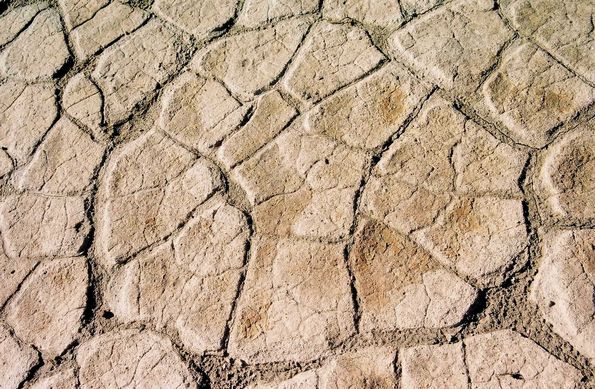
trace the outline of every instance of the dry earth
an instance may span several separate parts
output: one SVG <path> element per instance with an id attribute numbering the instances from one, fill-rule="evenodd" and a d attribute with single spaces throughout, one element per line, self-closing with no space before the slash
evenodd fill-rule
<path id="1" fill-rule="evenodd" d="M 0 1 L 0 388 L 551 388 L 593 388 L 595 352 L 595 63 L 594 2 L 590 0 L 97 0 Z"/>

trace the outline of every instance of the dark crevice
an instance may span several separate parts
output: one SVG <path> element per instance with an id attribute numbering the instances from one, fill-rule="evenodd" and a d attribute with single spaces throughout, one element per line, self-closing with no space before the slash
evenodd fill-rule
<path id="1" fill-rule="evenodd" d="M 87 272 L 89 280 L 87 284 L 86 295 L 86 303 L 85 307 L 81 316 L 81 321 L 84 326 L 91 324 L 95 317 L 95 313 L 98 308 L 98 295 L 99 291 L 97 290 L 96 285 L 98 281 L 92 268 L 93 264 L 89 261 L 87 261 Z"/>
<path id="2" fill-rule="evenodd" d="M 354 313 L 354 322 L 356 333 L 360 332 L 361 309 L 360 304 L 360 300 L 356 285 L 356 278 L 351 267 L 350 260 L 351 251 L 355 243 L 355 236 L 359 221 L 359 210 L 362 195 L 376 165 L 380 160 L 382 156 L 389 148 L 401 135 L 415 118 L 421 110 L 426 101 L 433 95 L 436 89 L 432 89 L 428 93 L 417 105 L 416 107 L 404 121 L 391 137 L 384 142 L 380 147 L 376 149 L 369 161 L 355 193 L 352 212 L 353 220 L 349 230 L 349 239 L 347 244 L 344 249 L 344 261 L 350 282 L 350 290 Z"/>
<path id="3" fill-rule="evenodd" d="M 233 323 L 234 323 L 239 302 L 245 282 L 252 253 L 252 240 L 255 234 L 254 227 L 254 223 L 252 217 L 248 212 L 244 212 L 244 217 L 246 218 L 249 234 L 244 247 L 244 254 L 241 273 L 238 281 L 235 295 L 233 299 L 229 317 L 227 319 L 221 344 L 226 355 L 227 353 L 228 345 Z"/>
<path id="4" fill-rule="evenodd" d="M 460 322 L 465 323 L 477 322 L 480 318 L 481 314 L 485 311 L 488 302 L 487 299 L 487 294 L 485 290 L 478 290 L 477 296 L 475 300 L 471 305 L 465 314 L 463 320 Z"/>
<path id="5" fill-rule="evenodd" d="M 350 247 L 345 245 L 343 256 L 344 254 L 344 261 L 346 269 L 348 274 L 350 291 L 352 304 L 354 312 L 353 320 L 356 333 L 360 332 L 361 311 L 361 307 L 360 300 L 356 286 L 356 281 L 355 276 L 351 267 L 350 260 Z"/>
<path id="6" fill-rule="evenodd" d="M 24 379 L 18 384 L 17 389 L 21 389 L 25 387 L 27 384 L 33 380 L 36 374 L 44 365 L 44 363 L 41 352 L 35 347 L 31 346 L 35 351 L 37 355 L 37 360 L 35 364 L 29 369 Z"/>
<path id="7" fill-rule="evenodd" d="M 127 0 L 128 5 L 138 8 L 148 11 L 150 10 L 153 5 L 154 1 L 155 0 Z"/>

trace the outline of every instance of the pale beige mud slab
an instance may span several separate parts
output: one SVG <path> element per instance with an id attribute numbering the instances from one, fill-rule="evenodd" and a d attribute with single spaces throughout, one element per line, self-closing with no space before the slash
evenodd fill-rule
<path id="1" fill-rule="evenodd" d="M 262 29 L 243 32 L 216 41 L 199 52 L 192 62 L 193 68 L 214 76 L 224 82 L 231 91 L 245 98 L 250 98 L 256 93 L 269 86 L 279 75 L 293 56 L 310 25 L 310 20 L 306 18 L 284 20 Z"/>
<path id="2" fill-rule="evenodd" d="M 39 83 L 27 85 L 25 82 L 7 81 L 0 86 L 0 133 L 2 150 L 17 164 L 22 163 L 30 154 L 34 150 L 35 146 L 52 125 L 58 113 L 58 108 L 56 104 L 55 87 L 54 83 Z"/>
<path id="3" fill-rule="evenodd" d="M 133 330 L 123 330 L 102 335 L 82 344 L 76 358 L 77 363 L 80 367 L 79 378 L 81 385 L 88 388 L 119 387 L 126 385 L 133 387 L 154 387 L 187 388 L 196 387 L 196 383 L 192 382 L 192 376 L 169 340 L 151 331 L 138 332 Z"/>
<path id="4" fill-rule="evenodd" d="M 70 118 L 92 134 L 96 138 L 100 138 L 105 134 L 101 127 L 103 123 L 103 102 L 101 92 L 97 86 L 82 72 L 70 78 L 63 90 L 62 101 L 62 106 L 66 113 Z"/>
<path id="5" fill-rule="evenodd" d="M 48 9 L 41 12 L 36 16 L 28 27 L 5 47 L 0 54 L 0 76 L 30 81 L 40 79 L 49 79 L 65 65 L 70 55 L 61 26 L 60 15 L 54 9 Z"/>
<path id="6" fill-rule="evenodd" d="M 7 324 L 14 328 L 15 334 L 26 342 L 33 345 L 43 353 L 51 357 L 59 355 L 74 339 L 80 327 L 82 314 L 86 304 L 86 291 L 88 279 L 87 267 L 85 259 L 81 257 L 51 260 L 39 266 L 23 284 L 18 292 L 5 308 Z"/>
<path id="7" fill-rule="evenodd" d="M 401 350 L 402 386 L 409 388 L 440 388 L 444 387 L 461 388 L 470 386 L 478 388 L 501 387 L 519 388 L 524 387 L 575 387 L 579 385 L 580 374 L 575 368 L 553 357 L 532 341 L 511 330 L 504 330 L 487 334 L 472 336 L 462 342 L 437 346 L 420 346 Z"/>

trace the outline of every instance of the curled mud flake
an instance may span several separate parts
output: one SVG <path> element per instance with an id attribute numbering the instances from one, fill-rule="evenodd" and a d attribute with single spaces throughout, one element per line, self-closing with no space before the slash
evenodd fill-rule
<path id="1" fill-rule="evenodd" d="M 27 29 L 18 35 L 0 54 L 0 76 L 29 81 L 50 78 L 63 68 L 70 56 L 65 40 L 59 15 L 54 9 L 47 9 L 37 15 Z"/>
<path id="2" fill-rule="evenodd" d="M 573 223 L 585 223 L 595 220 L 595 205 L 593 198 L 595 191 L 595 137 L 593 133 L 593 127 L 595 120 L 591 119 L 590 121 L 579 126 L 572 131 L 566 134 L 548 148 L 540 161 L 541 165 L 538 175 L 536 185 L 537 194 L 541 201 L 541 208 L 546 216 L 551 216 L 555 219 Z"/>
<path id="3" fill-rule="evenodd" d="M 35 257 L 62 257 L 78 255 L 90 230 L 83 198 L 74 196 L 53 197 L 31 194 L 23 194 L 21 195 L 12 195 L 5 198 L 0 205 L 0 230 L 3 236 L 6 253 L 10 258 Z"/>
<path id="4" fill-rule="evenodd" d="M 349 279 L 343 256 L 344 244 L 325 244 L 293 239 L 280 239 L 259 237 L 253 243 L 253 253 L 230 337 L 229 346 L 230 355 L 256 363 L 279 361 L 305 361 L 317 358 L 354 333 L 353 310 Z"/>
<path id="5" fill-rule="evenodd" d="M 176 34 L 162 23 L 156 20 L 151 20 L 147 24 L 103 51 L 97 60 L 97 64 L 92 76 L 105 95 L 105 104 L 106 118 L 109 123 L 117 123 L 129 117 L 133 109 L 180 68 L 179 57 L 180 52 L 187 46 L 188 41 Z"/>
<path id="6" fill-rule="evenodd" d="M 578 111 L 586 107 L 595 100 L 595 89 L 589 86 L 531 43 L 522 42 L 512 46 L 504 52 L 502 62 L 496 71 L 490 75 L 483 87 L 483 95 L 490 115 L 504 124 L 512 138 L 521 143 L 534 147 L 542 147 L 551 140 L 553 129 L 572 118 Z"/>
<path id="7" fill-rule="evenodd" d="M 79 257 L 54 260 L 42 263 L 25 282 L 15 297 L 9 303 L 6 308 L 6 322 L 13 327 L 17 336 L 25 341 L 34 345 L 50 358 L 54 358 L 63 352 L 75 339 L 81 325 L 81 318 L 86 305 L 88 276 L 85 258 Z"/>
<path id="8" fill-rule="evenodd" d="M 592 360 L 595 360 L 595 346 L 592 341 L 595 336 L 595 305 L 593 298 L 595 291 L 595 230 L 564 230 L 551 232 L 544 238 L 541 261 L 538 273 L 532 286 L 531 299 L 538 304 L 543 315 L 557 333 L 569 342 L 580 352 Z"/>
<path id="9" fill-rule="evenodd" d="M 490 0 L 456 0 L 437 10 L 414 20 L 393 34 L 389 39 L 395 55 L 439 85 L 460 95 L 474 91 L 481 81 L 483 73 L 491 67 L 500 49 L 513 35 L 493 8 L 494 2 Z"/>
<path id="10" fill-rule="evenodd" d="M 227 204 L 220 198 L 216 198 L 185 226 L 173 242 L 173 246 L 168 243 L 133 261 L 114 274 L 108 288 L 107 301 L 116 317 L 122 321 L 150 321 L 158 328 L 167 328 L 175 330 L 186 347 L 195 352 L 215 351 L 221 348 L 228 318 L 235 298 L 247 248 L 248 228 L 244 215 L 237 209 Z"/>
<path id="11" fill-rule="evenodd" d="M 122 330 L 97 336 L 80 346 L 77 351 L 76 360 L 80 368 L 79 375 L 80 385 L 85 388 L 94 389 L 129 386 L 134 387 L 157 388 L 196 388 L 197 384 L 192 377 L 191 373 L 176 351 L 169 339 L 148 330 Z"/>
<path id="12" fill-rule="evenodd" d="M 420 346 L 404 349 L 399 352 L 399 360 L 401 361 L 402 375 L 401 383 L 405 388 L 484 387 L 508 387 L 512 388 L 531 387 L 577 388 L 582 377 L 579 371 L 570 365 L 557 359 L 532 341 L 511 330 L 503 330 L 480 335 L 472 336 L 464 340 L 453 344 L 429 346 Z"/>
<path id="13" fill-rule="evenodd" d="M 294 54 L 309 28 L 309 20 L 304 18 L 282 21 L 264 29 L 244 32 L 218 40 L 196 54 L 191 66 L 195 69 L 214 76 L 223 81 L 232 92 L 243 98 L 249 99 L 275 81 L 283 71 Z"/>
<path id="14" fill-rule="evenodd" d="M 249 105 L 243 105 L 230 95 L 225 87 L 216 81 L 205 79 L 189 72 L 185 72 L 166 87 L 163 94 L 161 111 L 159 119 L 159 124 L 161 128 L 178 141 L 190 147 L 206 153 L 219 142 L 237 128 L 246 115 L 249 109 Z"/>
<path id="15" fill-rule="evenodd" d="M 29 372 L 39 361 L 39 355 L 32 347 L 24 345 L 16 339 L 4 325 L 0 325 L 0 376 L 3 388 L 10 389 L 15 389 L 19 388 L 21 383 L 25 380 Z"/>
<path id="16" fill-rule="evenodd" d="M 167 237 L 187 221 L 193 211 L 222 186 L 220 171 L 206 159 L 197 157 L 156 130 L 151 130 L 132 142 L 126 144 L 115 153 L 106 171 L 106 178 L 100 191 L 97 232 L 99 239 L 99 250 L 107 265 L 111 266 L 116 262 L 125 261 L 143 249 Z"/>
<path id="17" fill-rule="evenodd" d="M 302 48 L 289 68 L 283 82 L 286 89 L 297 98 L 307 103 L 315 103 L 342 87 L 354 81 L 373 69 L 384 59 L 384 55 L 373 45 L 369 37 L 363 29 L 347 24 L 333 24 L 326 22 L 321 22 L 314 26 L 306 39 Z"/>

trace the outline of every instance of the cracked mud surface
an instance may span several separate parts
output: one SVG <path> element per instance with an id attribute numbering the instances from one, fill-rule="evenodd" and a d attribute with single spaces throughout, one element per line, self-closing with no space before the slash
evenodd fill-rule
<path id="1" fill-rule="evenodd" d="M 0 388 L 593 388 L 595 352 L 595 7 L 590 0 L 321 0 L 98 0 L 0 1 Z"/>

